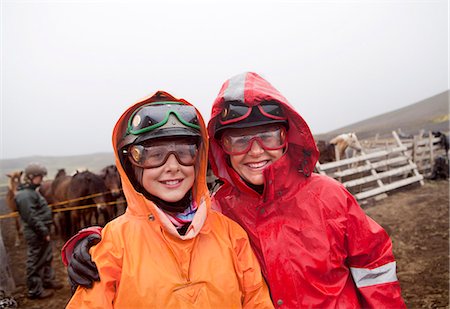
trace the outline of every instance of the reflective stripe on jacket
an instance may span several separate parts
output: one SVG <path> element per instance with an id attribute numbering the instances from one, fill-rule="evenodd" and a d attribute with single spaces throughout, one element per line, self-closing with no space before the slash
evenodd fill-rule
<path id="1" fill-rule="evenodd" d="M 135 107 L 131 107 L 123 114 L 116 125 L 113 135 L 113 144 L 116 155 L 116 160 L 128 206 L 125 214 L 108 223 L 102 231 L 102 241 L 90 250 L 98 269 L 101 281 L 95 283 L 92 289 L 78 288 L 67 307 L 72 308 L 247 308 L 273 308 L 257 259 L 253 253 L 245 231 L 237 224 L 216 211 L 210 209 L 210 200 L 206 184 L 207 148 L 207 135 L 203 119 L 199 116 L 204 146 L 199 149 L 199 162 L 196 166 L 197 176 L 194 185 L 194 198 L 199 207 L 189 228 L 184 236 L 180 236 L 173 225 L 158 207 L 134 189 L 117 157 L 117 145 L 122 127 Z M 175 98 L 164 92 L 157 92 L 155 95 L 136 104 L 148 103 L 159 99 L 189 103 Z"/>
<path id="2" fill-rule="evenodd" d="M 318 152 L 312 135 L 306 123 L 281 94 L 270 84 L 255 73 L 247 73 L 235 77 L 225 83 L 214 103 L 209 125 L 211 165 L 215 174 L 226 183 L 215 193 L 213 206 L 238 223 L 246 230 L 269 287 L 275 307 L 282 308 L 405 308 L 395 273 L 395 264 L 390 238 L 381 227 L 364 213 L 352 195 L 338 182 L 328 177 L 312 173 L 318 157 Z M 282 104 L 289 121 L 288 150 L 279 160 L 264 170 L 264 192 L 260 195 L 245 184 L 239 176 L 227 163 L 227 156 L 213 137 L 216 118 L 220 113 L 225 100 L 237 100 L 249 106 L 255 105 L 264 100 L 275 100 Z"/>

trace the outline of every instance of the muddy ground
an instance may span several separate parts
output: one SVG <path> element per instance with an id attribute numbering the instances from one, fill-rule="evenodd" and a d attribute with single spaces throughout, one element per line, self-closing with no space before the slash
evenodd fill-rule
<path id="1" fill-rule="evenodd" d="M 390 193 L 388 197 L 379 201 L 373 201 L 363 204 L 366 213 L 383 226 L 391 236 L 397 261 L 398 275 L 402 289 L 403 296 L 408 308 L 449 308 L 449 181 L 426 181 L 424 186 L 413 185 L 396 192 Z M 26 245 L 22 242 L 21 246 L 15 247 L 13 233 L 14 229 L 13 220 L 7 219 L 0 221 L 3 236 L 13 274 L 17 287 L 13 295 L 18 302 L 20 308 L 64 308 L 70 296 L 70 288 L 65 278 L 65 272 L 59 254 L 63 242 L 56 239 L 54 249 L 54 265 L 58 279 L 64 283 L 64 289 L 57 291 L 52 298 L 44 300 L 30 300 L 26 298 L 25 275 Z M 5 213 L 4 202 L 0 200 L 0 213 Z"/>

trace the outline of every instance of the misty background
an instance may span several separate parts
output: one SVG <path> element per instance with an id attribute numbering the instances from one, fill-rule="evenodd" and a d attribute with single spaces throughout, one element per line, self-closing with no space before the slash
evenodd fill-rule
<path id="1" fill-rule="evenodd" d="M 165 90 L 194 104 L 208 122 L 211 105 L 223 82 L 230 77 L 245 71 L 254 71 L 268 80 L 294 105 L 310 126 L 313 134 L 321 134 L 361 120 L 409 105 L 449 90 L 448 41 L 448 1 L 368 1 L 132 1 L 27 1 L 1 0 L 1 103 L 0 160 L 31 156 L 65 156 L 112 151 L 111 134 L 114 124 L 123 111 L 133 103 L 159 90 Z"/>

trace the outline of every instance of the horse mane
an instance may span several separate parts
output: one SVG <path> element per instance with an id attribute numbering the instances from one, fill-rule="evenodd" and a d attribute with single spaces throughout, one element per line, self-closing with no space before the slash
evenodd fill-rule
<path id="1" fill-rule="evenodd" d="M 111 164 L 101 169 L 98 175 L 99 175 L 103 178 L 106 178 L 109 174 L 113 174 L 117 172 L 117 167 L 115 165 Z"/>
<path id="2" fill-rule="evenodd" d="M 56 176 L 55 174 L 55 179 L 62 176 L 66 176 L 66 172 L 64 168 L 60 169 L 58 169 Z"/>

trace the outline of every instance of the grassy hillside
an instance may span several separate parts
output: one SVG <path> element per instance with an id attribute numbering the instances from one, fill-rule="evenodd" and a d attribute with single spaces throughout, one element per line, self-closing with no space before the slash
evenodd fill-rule
<path id="1" fill-rule="evenodd" d="M 393 130 L 401 129 L 406 134 L 416 134 L 421 130 L 429 131 L 437 130 L 447 132 L 449 131 L 449 91 L 447 91 L 416 103 L 397 110 L 379 115 L 347 126 L 322 134 L 315 135 L 316 140 L 328 140 L 342 133 L 355 132 L 359 139 L 369 138 L 375 136 L 378 132 L 379 136 L 390 135 Z"/>

